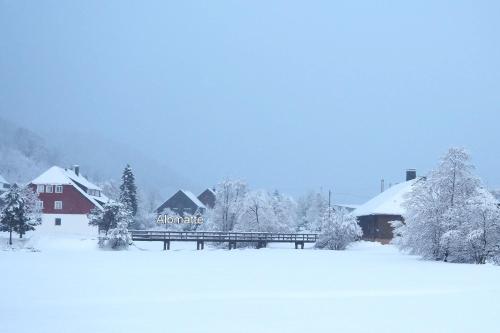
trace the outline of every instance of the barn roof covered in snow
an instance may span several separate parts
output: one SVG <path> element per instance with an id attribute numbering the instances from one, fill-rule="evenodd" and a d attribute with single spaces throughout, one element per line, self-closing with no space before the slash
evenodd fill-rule
<path id="1" fill-rule="evenodd" d="M 182 192 L 195 204 L 199 207 L 202 208 L 206 208 L 205 206 L 192 192 L 184 190 L 179 190 Z"/>
<path id="2" fill-rule="evenodd" d="M 388 189 L 354 210 L 352 214 L 356 216 L 381 215 L 398 215 L 403 216 L 406 210 L 402 207 L 402 203 L 406 200 L 406 196 L 411 190 L 414 184 L 420 180 L 418 179 L 412 180 L 395 185 Z"/>
<path id="3" fill-rule="evenodd" d="M 102 208 L 103 204 L 108 202 L 109 200 L 102 192 L 101 188 L 92 183 L 80 174 L 77 175 L 72 169 L 65 169 L 57 166 L 53 166 L 29 183 L 39 185 L 49 184 L 50 185 L 72 185 L 83 195 L 97 207 Z M 100 197 L 87 192 L 88 189 L 100 191 Z"/>

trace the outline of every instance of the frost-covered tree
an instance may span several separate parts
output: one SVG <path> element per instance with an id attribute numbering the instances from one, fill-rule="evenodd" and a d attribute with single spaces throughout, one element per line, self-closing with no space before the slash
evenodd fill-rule
<path id="1" fill-rule="evenodd" d="M 253 232 L 270 232 L 285 231 L 283 226 L 278 219 L 273 208 L 272 201 L 272 196 L 267 191 L 261 190 L 256 190 L 248 193 L 243 200 L 241 212 L 236 223 L 235 230 Z"/>
<path id="2" fill-rule="evenodd" d="M 493 206 L 487 204 L 488 199 L 484 196 L 480 181 L 473 173 L 474 168 L 470 161 L 469 155 L 463 148 L 451 148 L 443 158 L 437 168 L 431 172 L 427 178 L 415 184 L 404 205 L 406 209 L 405 222 L 394 222 L 395 243 L 401 249 L 428 259 L 458 262 L 473 262 L 472 248 L 477 246 L 477 237 L 482 234 L 477 228 L 477 219 L 480 211 Z"/>
<path id="3" fill-rule="evenodd" d="M 328 206 L 328 202 L 326 197 L 319 192 L 310 192 L 304 197 L 300 198 L 298 202 L 297 213 L 297 230 L 300 231 L 313 232 L 317 232 L 321 231 L 323 213 Z"/>
<path id="4" fill-rule="evenodd" d="M 336 250 L 345 250 L 350 243 L 360 239 L 362 235 L 362 231 L 357 222 L 355 217 L 350 214 L 345 208 L 334 209 L 328 206 L 324 212 L 322 219 L 321 233 L 315 247 L 323 249 Z"/>
<path id="5" fill-rule="evenodd" d="M 271 204 L 278 223 L 280 229 L 290 232 L 295 230 L 297 223 L 296 219 L 297 217 L 297 204 L 293 198 L 281 193 L 277 190 L 272 193 L 271 198 Z"/>
<path id="6" fill-rule="evenodd" d="M 119 249 L 127 246 L 131 242 L 131 238 L 128 232 L 128 226 L 133 219 L 132 213 L 121 203 L 112 201 L 104 205 L 103 210 L 97 209 L 93 209 L 89 217 L 89 225 L 96 226 L 98 227 L 100 235 L 99 240 L 99 246 L 104 247 L 108 246 L 114 249 Z"/>
<path id="7" fill-rule="evenodd" d="M 237 220 L 241 213 L 243 201 L 247 193 L 247 185 L 245 182 L 237 180 L 224 180 L 216 186 L 216 199 L 212 217 L 212 224 L 216 230 L 225 231 L 232 231 L 236 224 Z"/>
<path id="8" fill-rule="evenodd" d="M 452 261 L 465 262 L 473 262 L 477 264 L 484 264 L 489 259 L 491 259 L 499 255 L 500 237 L 500 209 L 496 200 L 488 191 L 480 191 L 478 195 L 468 201 L 466 205 L 459 208 L 455 217 L 458 221 L 458 227 L 451 231 L 455 236 L 451 245 L 455 247 L 451 253 L 454 256 Z"/>
<path id="9" fill-rule="evenodd" d="M 9 244 L 12 245 L 12 233 L 15 232 L 19 234 L 20 238 L 28 231 L 35 230 L 35 227 L 41 223 L 41 211 L 37 204 L 38 199 L 35 193 L 28 187 L 19 187 L 16 183 L 9 188 L 4 200 L 4 204 L 0 213 L 0 231 L 4 231 L 9 232 Z"/>
<path id="10" fill-rule="evenodd" d="M 130 166 L 128 163 L 124 170 L 121 178 L 122 182 L 120 186 L 120 196 L 119 201 L 133 214 L 131 215 L 135 217 L 137 213 L 138 209 L 137 188 L 135 182 L 135 177 Z"/>

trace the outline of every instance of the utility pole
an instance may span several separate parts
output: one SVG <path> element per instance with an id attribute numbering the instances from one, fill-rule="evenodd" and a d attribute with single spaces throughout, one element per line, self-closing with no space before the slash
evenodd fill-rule
<path id="1" fill-rule="evenodd" d="M 330 216 L 331 214 L 331 190 L 329 190 L 328 205 L 328 210 L 329 218 L 332 216 Z"/>
<path id="2" fill-rule="evenodd" d="M 385 191 L 385 181 L 382 177 L 381 182 L 381 193 Z"/>

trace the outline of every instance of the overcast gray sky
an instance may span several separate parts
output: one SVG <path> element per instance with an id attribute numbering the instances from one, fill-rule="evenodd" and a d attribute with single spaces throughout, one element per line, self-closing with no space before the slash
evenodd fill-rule
<path id="1" fill-rule="evenodd" d="M 0 114 L 33 129 L 51 130 L 74 128 L 122 142 L 163 161 L 197 183 L 211 184 L 227 176 L 245 178 L 253 187 L 276 188 L 295 194 L 314 188 L 331 188 L 341 201 L 361 202 L 378 192 L 381 177 L 389 183 L 403 180 L 404 170 L 413 166 L 421 173 L 428 171 L 450 145 L 465 146 L 471 151 L 479 173 L 489 186 L 500 187 L 499 134 L 500 112 L 500 1 L 108 1 L 0 1 Z"/>

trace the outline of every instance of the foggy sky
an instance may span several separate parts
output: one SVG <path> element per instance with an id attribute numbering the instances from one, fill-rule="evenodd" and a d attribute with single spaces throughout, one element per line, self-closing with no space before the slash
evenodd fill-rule
<path id="1" fill-rule="evenodd" d="M 244 178 L 254 188 L 276 188 L 296 195 L 310 189 L 331 188 L 337 201 L 361 203 L 378 192 L 381 177 L 388 183 L 403 181 L 405 168 L 416 168 L 420 174 L 427 172 L 449 146 L 464 146 L 471 151 L 478 173 L 489 187 L 500 187 L 500 102 L 500 3 L 495 1 L 114 1 L 0 1 L 0 114 L 27 127 L 57 134 L 57 129 L 71 129 L 121 142 L 165 163 L 197 184 L 212 184 L 226 177 Z"/>

